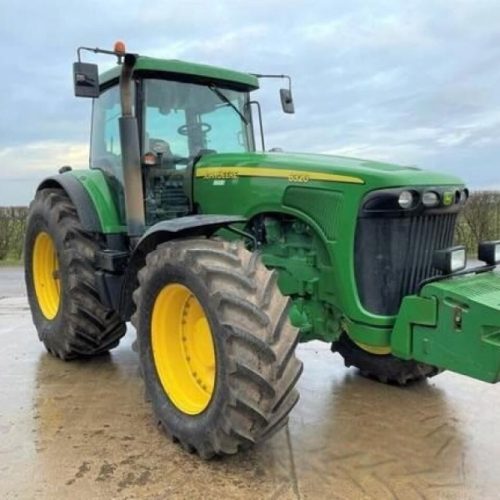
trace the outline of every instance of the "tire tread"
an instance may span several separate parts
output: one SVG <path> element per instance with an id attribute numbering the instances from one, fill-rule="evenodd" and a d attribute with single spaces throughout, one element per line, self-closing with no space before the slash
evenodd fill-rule
<path id="1" fill-rule="evenodd" d="M 39 334 L 48 351 L 64 360 L 100 355 L 118 345 L 120 338 L 126 333 L 126 326 L 119 316 L 101 303 L 94 276 L 96 270 L 94 265 L 95 253 L 104 246 L 99 235 L 95 235 L 84 230 L 78 217 L 76 208 L 63 190 L 50 188 L 39 190 L 30 206 L 29 223 L 31 214 L 49 214 L 57 223 L 57 238 L 62 242 L 67 274 L 66 278 L 67 288 L 62 290 L 61 304 L 66 303 L 66 307 L 62 311 L 65 326 L 58 332 L 53 332 L 49 335 L 42 330 Z M 31 279 L 27 276 L 28 295 L 33 308 L 37 307 L 36 296 L 31 284 Z"/>
<path id="2" fill-rule="evenodd" d="M 290 325 L 288 318 L 288 300 L 278 292 L 276 272 L 266 268 L 262 263 L 258 254 L 249 252 L 242 244 L 210 239 L 190 239 L 160 244 L 146 259 L 146 266 L 139 272 L 139 287 L 133 294 L 137 312 L 141 309 L 142 288 L 153 278 L 159 267 L 172 262 L 193 269 L 204 278 L 211 300 L 224 331 L 228 355 L 227 369 L 229 380 L 230 396 L 218 426 L 207 431 L 207 437 L 197 443 L 188 435 L 177 435 L 169 425 L 158 416 L 168 435 L 190 447 L 194 447 L 202 458 L 236 453 L 271 435 L 287 422 L 288 414 L 297 402 L 298 394 L 295 386 L 302 370 L 302 364 L 295 356 L 295 347 L 298 341 L 298 330 Z M 132 322 L 141 336 L 140 313 L 135 313 Z"/>

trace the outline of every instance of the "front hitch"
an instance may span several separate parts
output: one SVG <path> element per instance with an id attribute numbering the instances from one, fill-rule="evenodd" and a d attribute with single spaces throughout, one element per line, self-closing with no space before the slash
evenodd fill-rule
<path id="1" fill-rule="evenodd" d="M 488 382 L 495 383 L 500 381 L 500 273 L 491 271 L 479 274 L 455 277 L 433 282 L 423 286 L 418 296 L 408 296 L 403 300 L 391 338 L 391 348 L 394 355 L 404 359 L 412 359 Z"/>

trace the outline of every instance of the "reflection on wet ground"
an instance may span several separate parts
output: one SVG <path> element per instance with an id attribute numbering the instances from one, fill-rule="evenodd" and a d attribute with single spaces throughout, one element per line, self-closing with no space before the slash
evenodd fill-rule
<path id="1" fill-rule="evenodd" d="M 2 291 L 4 269 L 0 269 L 0 356 L 1 360 L 0 411 L 0 498 L 7 498 L 281 498 L 378 498 L 418 499 L 447 498 L 498 498 L 500 483 L 495 464 L 500 455 L 500 435 L 495 419 L 500 398 L 500 388 L 446 373 L 426 383 L 405 389 L 381 385 L 359 377 L 354 369 L 345 369 L 340 359 L 330 353 L 327 346 L 317 343 L 303 345 L 298 349 L 306 367 L 300 383 L 301 399 L 292 415 L 289 427 L 255 450 L 227 459 L 205 462 L 188 454 L 166 439 L 152 418 L 149 404 L 144 401 L 142 382 L 137 372 L 137 358 L 130 348 L 133 330 L 111 355 L 84 362 L 63 363 L 48 356 L 37 339 L 23 295 L 19 272 L 19 286 L 7 296 Z"/>

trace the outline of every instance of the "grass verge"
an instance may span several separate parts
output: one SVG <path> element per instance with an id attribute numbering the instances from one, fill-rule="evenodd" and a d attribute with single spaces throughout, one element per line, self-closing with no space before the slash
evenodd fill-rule
<path id="1" fill-rule="evenodd" d="M 18 266 L 22 266 L 23 264 L 22 260 L 11 259 L 7 258 L 9 259 L 0 260 L 0 267 Z"/>

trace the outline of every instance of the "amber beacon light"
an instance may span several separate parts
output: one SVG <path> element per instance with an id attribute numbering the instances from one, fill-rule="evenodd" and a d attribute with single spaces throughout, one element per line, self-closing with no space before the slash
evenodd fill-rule
<path id="1" fill-rule="evenodd" d="M 114 52 L 121 55 L 124 55 L 126 51 L 126 49 L 125 45 L 123 41 L 116 41 L 114 45 Z"/>

